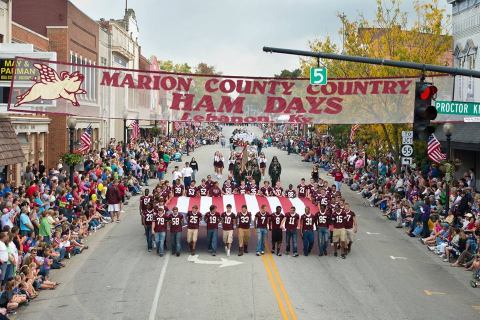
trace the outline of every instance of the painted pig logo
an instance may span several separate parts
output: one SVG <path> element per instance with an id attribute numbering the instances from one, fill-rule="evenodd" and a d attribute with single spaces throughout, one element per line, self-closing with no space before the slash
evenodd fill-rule
<path id="1" fill-rule="evenodd" d="M 62 98 L 71 102 L 73 106 L 80 106 L 76 96 L 78 94 L 86 94 L 85 90 L 80 88 L 84 80 L 84 76 L 77 71 L 70 73 L 65 71 L 60 73 L 60 75 L 52 68 L 43 64 L 34 64 L 34 67 L 38 69 L 40 74 L 40 79 L 34 78 L 35 83 L 24 93 L 16 97 L 17 101 L 14 107 L 40 99 L 47 100 L 54 100 Z"/>

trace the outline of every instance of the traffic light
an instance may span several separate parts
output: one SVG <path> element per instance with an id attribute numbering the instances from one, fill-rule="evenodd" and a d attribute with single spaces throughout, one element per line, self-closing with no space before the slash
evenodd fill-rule
<path id="1" fill-rule="evenodd" d="M 432 100 L 436 98 L 437 88 L 431 83 L 420 81 L 416 83 L 415 97 L 414 114 L 414 123 L 413 125 L 414 139 L 427 140 L 429 135 L 435 131 L 434 127 L 430 125 L 430 121 L 435 119 L 437 116 L 437 110 L 433 105 Z"/>

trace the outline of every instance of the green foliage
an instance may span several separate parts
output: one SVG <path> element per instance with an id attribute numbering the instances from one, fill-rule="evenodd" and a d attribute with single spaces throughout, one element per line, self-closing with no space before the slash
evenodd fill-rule
<path id="1" fill-rule="evenodd" d="M 286 69 L 282 70 L 280 74 L 278 75 L 274 75 L 275 78 L 279 78 L 294 79 L 300 78 L 302 76 L 302 72 L 298 67 L 297 69 L 291 70 L 291 71 Z"/>
<path id="2" fill-rule="evenodd" d="M 330 135 L 334 138 L 338 146 L 343 148 L 344 147 L 348 145 L 351 126 L 349 125 L 331 125 L 333 126 L 329 126 L 329 131 Z"/>
<path id="3" fill-rule="evenodd" d="M 77 153 L 66 153 L 61 156 L 62 162 L 68 165 L 69 166 L 74 166 L 79 164 L 82 163 L 83 159 L 83 156 Z"/>
<path id="4" fill-rule="evenodd" d="M 202 62 L 200 62 L 195 68 L 195 74 L 210 75 L 218 75 L 222 73 L 220 72 L 218 72 L 215 67 Z"/>
<path id="5" fill-rule="evenodd" d="M 158 62 L 158 66 L 161 70 L 169 72 L 184 73 L 190 73 L 192 72 L 192 68 L 186 63 L 180 64 L 176 64 L 172 62 L 174 61 L 168 60 L 163 61 L 159 60 Z"/>

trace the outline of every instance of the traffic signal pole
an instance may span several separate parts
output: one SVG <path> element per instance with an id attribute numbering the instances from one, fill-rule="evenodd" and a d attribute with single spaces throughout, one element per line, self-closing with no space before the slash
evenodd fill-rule
<path id="1" fill-rule="evenodd" d="M 428 71 L 452 75 L 467 76 L 475 78 L 480 78 L 480 71 L 449 67 L 437 65 L 417 63 L 413 62 L 389 60 L 387 59 L 382 59 L 357 56 L 344 55 L 331 53 L 306 51 L 289 49 L 268 47 L 263 47 L 264 52 L 285 54 L 317 58 L 320 59 L 326 59 L 346 61 L 361 63 L 370 64 L 403 68 L 420 70 L 424 72 Z"/>

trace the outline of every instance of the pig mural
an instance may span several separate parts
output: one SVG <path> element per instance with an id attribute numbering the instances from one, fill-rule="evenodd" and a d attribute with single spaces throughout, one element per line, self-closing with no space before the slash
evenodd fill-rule
<path id="1" fill-rule="evenodd" d="M 34 64 L 34 67 L 38 69 L 40 74 L 40 78 L 31 79 L 36 82 L 24 93 L 16 97 L 17 101 L 14 107 L 40 99 L 47 100 L 53 100 L 61 98 L 65 99 L 71 102 L 73 106 L 80 106 L 76 96 L 78 94 L 86 94 L 85 90 L 80 88 L 84 80 L 84 76 L 77 71 L 70 73 L 65 71 L 60 73 L 60 75 L 52 68 L 43 64 Z"/>

